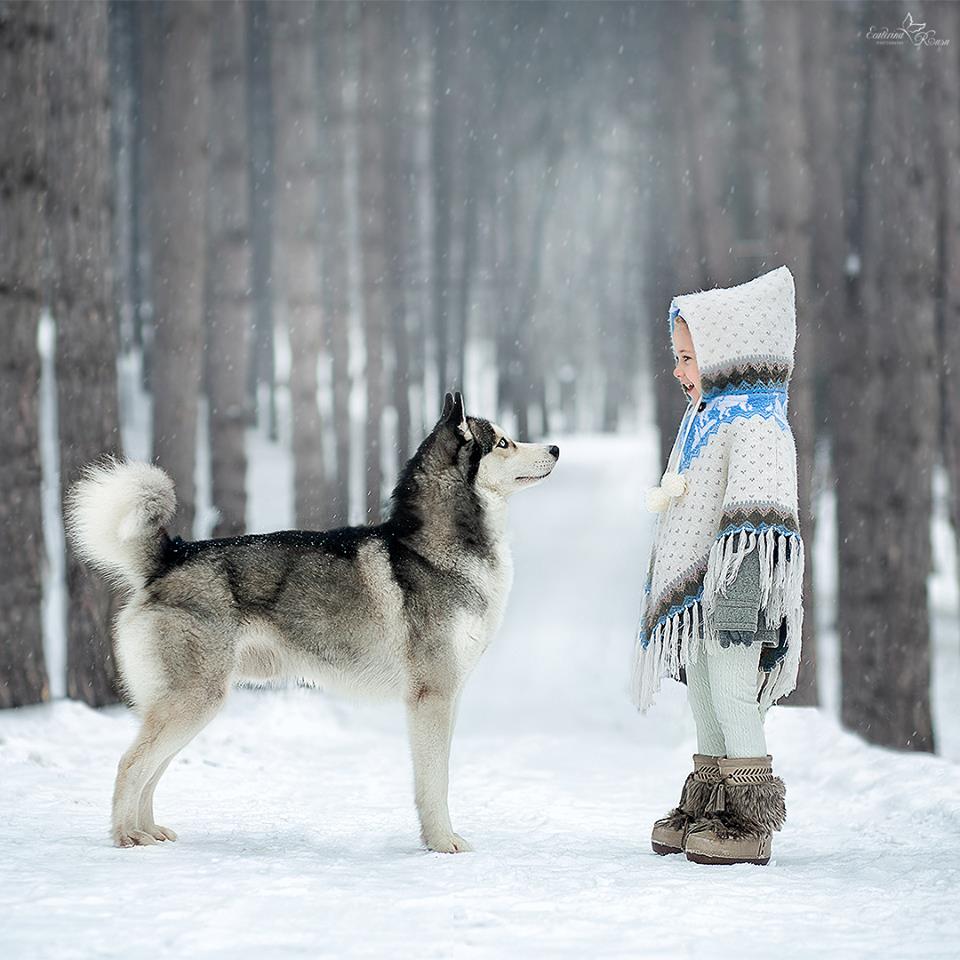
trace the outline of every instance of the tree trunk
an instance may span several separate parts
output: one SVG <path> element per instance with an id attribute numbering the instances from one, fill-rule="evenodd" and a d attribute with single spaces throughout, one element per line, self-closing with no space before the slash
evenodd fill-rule
<path id="1" fill-rule="evenodd" d="M 451 385 L 462 391 L 466 390 L 466 370 L 471 298 L 479 248 L 479 213 L 478 198 L 483 195 L 485 170 L 482 150 L 484 142 L 481 132 L 490 129 L 489 90 L 496 85 L 496 79 L 487 77 L 485 60 L 479 55 L 481 44 L 474 39 L 482 36 L 488 13 L 481 5 L 461 5 L 456 25 L 454 53 L 456 65 L 454 106 L 457 126 L 454 142 L 456 163 L 454 177 L 456 248 L 458 253 L 449 296 L 453 299 L 452 345 L 454 360 Z"/>
<path id="2" fill-rule="evenodd" d="M 930 533 L 931 477 L 937 416 L 935 336 L 932 294 L 935 263 L 935 238 L 925 112 L 915 106 L 921 102 L 921 58 L 930 51 L 910 45 L 876 46 L 870 48 L 861 199 L 862 301 L 844 314 L 848 337 L 840 344 L 842 380 L 859 412 L 857 428 L 837 433 L 837 480 L 839 579 L 838 585 L 842 680 L 842 721 L 873 743 L 915 750 L 934 749 L 930 704 L 930 644 L 926 581 L 931 565 Z M 864 21 L 877 23 L 907 14 L 906 4 L 866 8 Z"/>
<path id="3" fill-rule="evenodd" d="M 428 425 L 432 426 L 434 413 L 439 411 L 435 406 L 442 395 L 442 385 L 427 396 L 427 385 L 430 380 L 427 369 L 428 346 L 434 326 L 432 318 L 433 290 L 433 228 L 434 224 L 431 162 L 433 99 L 432 91 L 433 69 L 431 53 L 432 35 L 430 28 L 432 11 L 426 4 L 403 4 L 414 62 L 411 68 L 413 106 L 409 136 L 406 141 L 410 191 L 413 201 L 410 216 L 414 227 L 409 234 L 408 272 L 407 281 L 410 286 L 410 308 L 408 315 L 412 348 L 410 358 L 410 382 L 416 401 L 411 414 L 411 430 L 417 439 Z"/>
<path id="4" fill-rule="evenodd" d="M 845 289 L 844 270 L 846 235 L 843 166 L 837 159 L 841 154 L 842 128 L 838 104 L 841 100 L 837 75 L 837 62 L 841 59 L 836 39 L 841 26 L 832 9 L 825 8 L 824 16 L 801 16 L 803 60 L 807 65 L 807 79 L 803 87 L 811 181 L 818 186 L 811 196 L 811 274 L 808 297 L 808 315 L 815 330 L 831 331 L 831 337 L 821 336 L 816 339 L 817 356 L 815 366 L 828 400 L 819 411 L 818 428 L 828 434 L 847 427 L 856 412 L 851 408 L 847 387 L 831 371 L 835 355 L 832 345 L 835 338 L 845 336 L 845 326 L 841 321 L 845 308 Z"/>
<path id="5" fill-rule="evenodd" d="M 269 6 L 273 23 L 272 50 L 273 87 L 275 110 L 275 165 L 277 190 L 275 215 L 274 277 L 279 301 L 284 304 L 291 350 L 290 389 L 293 426 L 295 516 L 298 527 L 318 530 L 327 526 L 329 517 L 319 405 L 317 367 L 323 340 L 321 271 L 319 237 L 320 229 L 318 79 L 316 55 L 316 4 L 293 0 Z"/>
<path id="6" fill-rule="evenodd" d="M 518 308 L 515 315 L 517 336 L 515 361 L 517 374 L 525 376 L 528 385 L 525 390 L 515 381 L 516 395 L 517 436 L 522 440 L 529 440 L 529 411 L 532 393 L 539 405 L 543 403 L 542 373 L 539 364 L 534 362 L 532 325 L 535 319 L 543 269 L 547 221 L 557 192 L 558 180 L 556 173 L 564 152 L 563 133 L 547 129 L 543 151 L 546 173 L 536 195 L 536 203 L 530 229 L 521 248 L 523 252 L 521 280 L 518 291 Z"/>
<path id="7" fill-rule="evenodd" d="M 134 321 L 135 307 L 133 297 L 134 259 L 136 255 L 134 223 L 137 215 L 133 159 L 136 136 L 135 116 L 137 111 L 135 73 L 133 50 L 135 30 L 135 6 L 131 3 L 109 2 L 109 25 L 111 112 L 111 154 L 113 219 L 112 246 L 114 312 L 117 318 L 121 348 L 125 353 L 134 347 L 136 334 Z"/>
<path id="8" fill-rule="evenodd" d="M 0 33 L 4 40 L 0 61 L 0 130 L 18 132 L 0 139 L 0 299 L 0 314 L 6 341 L 0 356 L 0 547 L 5 563 L 0 585 L 0 707 L 13 707 L 47 700 L 50 694 L 44 657 L 41 606 L 43 541 L 38 410 L 40 368 L 36 337 L 41 303 L 40 266 L 42 234 L 44 94 L 48 33 L 42 4 L 4 0 L 0 5 Z"/>
<path id="9" fill-rule="evenodd" d="M 60 449 L 60 482 L 64 497 L 86 464 L 104 454 L 121 455 L 116 370 L 117 338 L 111 272 L 110 128 L 108 86 L 108 8 L 105 2 L 52 6 L 50 24 L 53 54 L 49 74 L 50 123 L 47 147 L 48 183 L 47 219 L 53 264 L 52 309 L 57 331 L 56 368 Z M 67 561 L 67 695 L 96 707 L 117 700 L 111 645 L 112 595 L 104 580 L 83 566 L 70 548 Z"/>
<path id="10" fill-rule="evenodd" d="M 251 281 L 254 314 L 248 372 L 248 404 L 259 422 L 260 415 L 260 386 L 265 386 L 267 408 L 265 413 L 267 434 L 274 442 L 278 437 L 274 351 L 274 330 L 272 272 L 272 213 L 274 190 L 273 160 L 274 144 L 274 122 L 272 106 L 270 20 L 266 0 L 252 0 L 247 5 L 248 120 L 251 239 Z"/>
<path id="11" fill-rule="evenodd" d="M 450 384 L 449 353 L 452 295 L 451 283 L 452 269 L 451 257 L 453 192 L 453 170 L 452 141 L 455 136 L 455 118 L 452 103 L 448 93 L 454 68 L 457 4 L 439 2 L 432 5 L 434 42 L 433 53 L 432 143 L 431 148 L 433 199 L 433 300 L 434 344 L 438 387 L 441 392 L 447 390 Z"/>
<path id="12" fill-rule="evenodd" d="M 144 86 L 152 101 L 150 113 L 150 218 L 155 335 L 150 373 L 153 390 L 153 456 L 175 481 L 178 513 L 171 527 L 189 539 L 193 534 L 196 501 L 195 478 L 198 404 L 202 365 L 206 220 L 205 211 L 208 180 L 207 140 L 210 91 L 211 8 L 205 0 L 186 3 L 163 2 L 159 12 L 159 32 L 149 40 L 157 46 L 158 76 Z"/>
<path id="13" fill-rule="evenodd" d="M 697 288 L 698 268 L 693 253 L 688 209 L 689 185 L 683 184 L 684 148 L 679 126 L 682 121 L 671 98 L 673 60 L 676 50 L 673 38 L 681 36 L 677 7 L 658 4 L 651 8 L 652 28 L 647 35 L 646 63 L 648 67 L 648 80 L 653 91 L 651 120 L 656 133 L 651 139 L 650 188 L 647 222 L 648 230 L 647 244 L 649 252 L 645 303 L 647 314 L 648 348 L 654 380 L 655 415 L 659 433 L 659 462 L 661 471 L 665 468 L 686 403 L 672 372 L 675 366 L 667 321 L 671 301 L 674 296 Z M 671 198 L 677 198 L 681 206 L 675 207 Z"/>
<path id="14" fill-rule="evenodd" d="M 678 117 L 679 135 L 683 140 L 690 180 L 688 193 L 690 237 L 698 274 L 689 278 L 693 283 L 690 290 L 731 283 L 735 275 L 730 253 L 733 243 L 732 218 L 728 205 L 730 194 L 723 179 L 725 153 L 721 137 L 725 119 L 722 97 L 726 82 L 716 58 L 716 38 L 723 10 L 722 4 L 696 4 L 680 24 L 679 47 L 681 68 L 678 94 L 682 107 Z M 677 74 L 677 64 L 673 61 L 667 69 L 670 76 Z"/>
<path id="15" fill-rule="evenodd" d="M 385 80 L 381 58 L 385 35 L 384 8 L 376 3 L 365 3 L 361 8 L 360 30 L 361 35 L 360 132 L 360 205 L 366 368 L 366 392 L 365 475 L 367 520 L 376 522 L 380 515 L 382 477 L 381 456 L 381 423 L 384 404 L 383 361 L 384 330 L 387 310 L 386 295 L 387 272 L 384 206 L 385 202 L 384 133 L 383 111 Z"/>
<path id="16" fill-rule="evenodd" d="M 323 147 L 324 212 L 322 225 L 324 240 L 324 306 L 326 311 L 332 372 L 332 405 L 335 440 L 335 468 L 329 495 L 330 520 L 335 525 L 349 524 L 351 427 L 350 410 L 350 353 L 349 349 L 350 283 L 349 234 L 346 171 L 348 141 L 345 97 L 346 61 L 344 50 L 350 35 L 347 4 L 333 3 L 322 6 L 320 40 L 324 123 L 321 131 Z"/>
<path id="17" fill-rule="evenodd" d="M 223 537 L 241 534 L 246 528 L 246 470 L 245 434 L 248 417 L 246 397 L 250 323 L 250 235 L 247 115 L 246 50 L 246 11 L 239 0 L 219 4 L 212 46 L 211 180 L 209 197 L 208 278 L 209 285 L 206 350 L 205 354 L 209 412 L 209 432 L 212 502 L 218 513 L 214 536 Z"/>
<path id="18" fill-rule="evenodd" d="M 798 308 L 795 364 L 790 386 L 790 418 L 797 449 L 799 521 L 807 549 L 804 576 L 804 599 L 803 654 L 797 688 L 788 702 L 804 706 L 818 703 L 816 672 L 816 625 L 813 584 L 815 526 L 811 500 L 815 433 L 813 395 L 815 318 L 807 310 L 807 293 L 811 286 L 811 185 L 803 104 L 802 35 L 801 9 L 796 2 L 763 6 L 764 87 L 768 121 L 768 162 L 770 249 L 769 269 L 782 263 L 789 264 L 796 281 Z"/>
<path id="19" fill-rule="evenodd" d="M 832 437 L 837 432 L 855 428 L 856 411 L 851 405 L 848 385 L 834 368 L 836 353 L 833 343 L 847 334 L 844 318 L 846 306 L 844 271 L 846 236 L 843 166 L 836 161 L 841 151 L 841 129 L 836 64 L 839 59 L 836 37 L 839 25 L 834 15 L 801 17 L 803 60 L 808 66 L 806 81 L 803 86 L 811 181 L 818 186 L 810 195 L 811 235 L 811 268 L 807 298 L 807 329 L 815 333 L 813 382 L 816 386 L 815 394 L 826 393 L 826 402 L 818 412 L 815 402 L 810 405 L 817 429 Z M 811 570 L 805 577 L 806 610 L 804 634 L 804 652 L 797 692 L 789 702 L 819 702 L 809 697 L 816 692 L 816 601 Z M 807 544 L 812 544 L 815 528 L 803 531 Z M 810 516 L 815 520 L 812 498 L 816 495 L 811 488 Z"/>
<path id="20" fill-rule="evenodd" d="M 396 452 L 401 466 L 411 454 L 411 417 L 409 388 L 410 340 L 407 323 L 408 303 L 406 279 L 408 275 L 406 256 L 408 249 L 407 236 L 414 221 L 413 199 L 407 185 L 404 166 L 408 150 L 408 140 L 413 137 L 412 108 L 414 66 L 411 49 L 404 31 L 407 20 L 401 4 L 386 9 L 387 32 L 384 65 L 391 82 L 385 85 L 384 121 L 385 229 L 389 326 L 387 332 L 393 355 L 392 384 L 392 400 L 396 415 Z"/>
<path id="21" fill-rule="evenodd" d="M 520 388 L 521 362 L 517 354 L 520 332 L 518 288 L 520 283 L 519 232 L 520 208 L 520 194 L 516 167 L 511 168 L 511 159 L 505 156 L 497 160 L 499 190 L 503 191 L 495 206 L 496 255 L 495 260 L 498 305 L 496 330 L 497 350 L 497 401 L 498 419 L 508 412 L 516 418 L 521 403 Z M 503 152 L 510 151 L 508 145 Z"/>
<path id="22" fill-rule="evenodd" d="M 937 31 L 952 43 L 924 61 L 928 69 L 932 96 L 924 101 L 936 122 L 934 126 L 934 155 L 938 218 L 938 305 L 937 328 L 940 368 L 941 432 L 944 464 L 949 484 L 949 508 L 958 554 L 960 554 L 960 118 L 960 53 L 952 49 L 960 36 L 960 6 L 936 6 L 938 20 Z"/>

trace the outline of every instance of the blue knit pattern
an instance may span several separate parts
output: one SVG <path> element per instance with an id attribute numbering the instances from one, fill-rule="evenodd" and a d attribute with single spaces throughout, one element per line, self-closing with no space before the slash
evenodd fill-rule
<path id="1" fill-rule="evenodd" d="M 680 458 L 679 469 L 681 473 L 686 470 L 724 423 L 729 423 L 739 418 L 761 417 L 765 419 L 773 419 L 784 432 L 790 431 L 787 419 L 787 390 L 785 386 L 744 385 L 748 388 L 742 391 L 731 386 L 707 401 L 705 409 L 696 415 L 697 419 L 688 434 Z"/>
<path id="2" fill-rule="evenodd" d="M 799 533 L 795 530 L 783 524 L 771 524 L 762 522 L 758 524 L 748 522 L 740 524 L 732 524 L 720 530 L 717 536 L 717 540 L 732 533 L 736 533 L 744 531 L 749 531 L 760 533 L 772 528 L 786 536 L 799 538 Z"/>

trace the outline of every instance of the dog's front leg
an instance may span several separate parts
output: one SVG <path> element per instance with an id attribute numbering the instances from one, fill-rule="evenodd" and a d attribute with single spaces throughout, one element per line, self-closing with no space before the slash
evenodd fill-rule
<path id="1" fill-rule="evenodd" d="M 470 844 L 452 830 L 447 803 L 449 754 L 457 697 L 421 688 L 407 700 L 408 724 L 414 771 L 416 805 L 421 826 L 421 836 L 427 848 L 440 852 L 455 853 L 473 850 Z"/>

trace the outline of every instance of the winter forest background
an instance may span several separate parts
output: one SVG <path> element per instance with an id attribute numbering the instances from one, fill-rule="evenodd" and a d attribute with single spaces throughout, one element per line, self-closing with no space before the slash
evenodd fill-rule
<path id="1" fill-rule="evenodd" d="M 480 952 L 599 956 L 647 933 L 665 954 L 700 955 L 696 930 L 676 924 L 676 903 L 708 903 L 742 957 L 817 955 L 949 955 L 956 943 L 942 905 L 960 893 L 960 570 L 960 4 L 881 2 L 303 2 L 207 0 L 0 2 L 0 708 L 0 749 L 0 845 L 10 881 L 0 884 L 4 955 L 65 956 L 80 942 L 107 956 L 161 956 L 157 927 L 171 955 L 214 956 L 241 926 L 247 939 L 231 956 L 260 956 L 265 944 L 316 957 L 317 925 L 335 957 L 360 938 L 374 955 L 450 956 L 466 938 Z M 170 531 L 188 537 L 377 521 L 401 465 L 437 419 L 445 389 L 462 389 L 469 411 L 563 450 L 554 477 L 510 506 L 517 575 L 503 629 L 470 682 L 455 743 L 451 800 L 481 851 L 464 858 L 418 858 L 401 718 L 303 691 L 238 691 L 229 711 L 180 756 L 157 797 L 187 831 L 175 851 L 114 852 L 105 837 L 113 770 L 135 724 L 118 700 L 109 633 L 116 600 L 64 547 L 61 498 L 84 464 L 106 453 L 155 460 L 175 478 L 180 508 Z M 742 282 L 784 263 L 797 279 L 798 342 L 789 409 L 799 451 L 802 532 L 808 544 L 804 661 L 797 691 L 770 716 L 770 744 L 790 789 L 781 865 L 759 882 L 748 866 L 722 883 L 645 854 L 650 821 L 674 803 L 694 741 L 678 684 L 642 719 L 627 703 L 626 682 L 652 525 L 642 494 L 661 474 L 685 401 L 673 380 L 666 317 L 673 295 Z M 213 932 L 203 940 L 186 931 L 199 909 Z M 136 920 L 163 890 L 157 925 Z M 761 896 L 778 910 L 742 911 Z"/>

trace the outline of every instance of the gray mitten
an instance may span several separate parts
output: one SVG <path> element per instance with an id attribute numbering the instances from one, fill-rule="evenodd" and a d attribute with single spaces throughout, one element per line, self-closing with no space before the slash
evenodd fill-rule
<path id="1" fill-rule="evenodd" d="M 766 645 L 777 645 L 777 631 L 760 625 L 760 574 L 759 555 L 755 549 L 744 557 L 736 577 L 727 587 L 726 596 L 717 596 L 715 600 L 715 614 L 714 621 L 722 647 L 728 647 L 731 643 L 747 645 L 757 640 Z"/>

